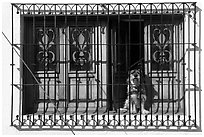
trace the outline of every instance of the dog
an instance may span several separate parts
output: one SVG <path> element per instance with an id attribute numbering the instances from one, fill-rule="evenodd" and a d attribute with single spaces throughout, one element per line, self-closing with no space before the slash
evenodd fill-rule
<path id="1" fill-rule="evenodd" d="M 146 91 L 144 85 L 141 80 L 141 70 L 139 69 L 134 69 L 136 70 L 131 70 L 127 79 L 127 99 L 125 101 L 123 109 L 129 109 L 130 107 L 130 112 L 133 113 L 138 113 L 140 110 L 142 114 L 147 114 L 150 112 L 146 110 L 145 111 L 144 104 L 147 98 L 146 93 Z"/>

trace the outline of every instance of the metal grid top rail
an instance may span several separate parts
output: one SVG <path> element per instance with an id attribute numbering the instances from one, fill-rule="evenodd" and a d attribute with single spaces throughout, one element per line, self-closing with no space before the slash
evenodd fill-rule
<path id="1" fill-rule="evenodd" d="M 124 15 L 130 14 L 135 15 L 142 14 L 146 15 L 154 13 L 155 14 L 181 14 L 184 12 L 194 12 L 195 5 L 196 3 L 195 2 L 177 3 L 169 3 L 165 3 L 114 3 L 108 4 L 110 3 L 96 4 L 46 4 L 38 3 L 34 4 L 26 3 L 20 4 L 22 3 L 11 3 L 16 7 L 18 15 L 19 14 L 26 15 L 64 15 L 66 14 L 67 16 L 72 15 L 77 15 L 75 14 L 82 15 L 115 15 L 119 14 Z"/>

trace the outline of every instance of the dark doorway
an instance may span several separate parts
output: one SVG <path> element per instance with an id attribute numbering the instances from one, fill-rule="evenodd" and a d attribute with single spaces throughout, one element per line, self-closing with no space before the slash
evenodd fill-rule
<path id="1" fill-rule="evenodd" d="M 127 97 L 127 82 L 126 82 L 128 75 L 128 71 L 135 68 L 136 67 L 134 64 L 143 59 L 144 55 L 144 23 L 141 21 L 124 20 L 126 21 L 120 21 L 120 26 L 119 24 L 117 28 L 113 26 L 110 33 L 111 33 L 110 39 L 111 37 L 111 57 L 111 63 L 112 61 L 111 73 L 112 77 L 111 77 L 113 85 L 112 86 L 112 92 L 110 92 L 112 99 L 113 108 L 116 109 L 123 107 L 125 100 Z"/>

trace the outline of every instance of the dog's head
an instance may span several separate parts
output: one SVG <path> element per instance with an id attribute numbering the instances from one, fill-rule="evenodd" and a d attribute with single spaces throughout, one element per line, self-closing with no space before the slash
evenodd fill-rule
<path id="1" fill-rule="evenodd" d="M 140 70 L 136 69 L 135 70 L 131 70 L 130 73 L 129 79 L 131 84 L 134 84 L 135 87 L 136 85 L 136 87 L 140 85 Z"/>

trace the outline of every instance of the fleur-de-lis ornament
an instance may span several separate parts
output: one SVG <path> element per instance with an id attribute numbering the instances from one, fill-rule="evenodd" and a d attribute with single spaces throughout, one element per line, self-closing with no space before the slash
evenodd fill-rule
<path id="1" fill-rule="evenodd" d="M 54 41 L 55 37 L 53 29 L 47 29 L 46 28 L 45 33 L 43 29 L 39 29 L 38 32 L 38 44 L 40 49 L 38 53 L 37 54 L 37 60 L 40 64 L 44 66 L 45 70 L 48 70 L 49 68 L 49 64 L 53 63 L 55 60 L 55 54 L 50 50 L 53 45 L 55 44 Z"/>
<path id="2" fill-rule="evenodd" d="M 164 26 L 165 27 L 158 27 L 154 28 L 153 33 L 153 40 L 154 40 L 153 44 L 156 46 L 157 50 L 154 51 L 152 57 L 153 55 L 153 60 L 161 65 L 165 63 L 169 63 L 171 61 L 172 57 L 172 55 L 169 49 L 170 47 L 169 48 L 170 36 L 170 30 L 169 28 Z"/>
<path id="3" fill-rule="evenodd" d="M 76 65 L 80 66 L 80 68 L 83 68 L 84 65 L 89 63 L 91 59 L 89 43 L 90 43 L 90 30 L 86 28 L 75 28 L 72 32 L 72 37 L 71 35 L 72 41 L 72 43 L 75 47 L 75 51 L 73 51 L 72 56 L 72 58 Z"/>

